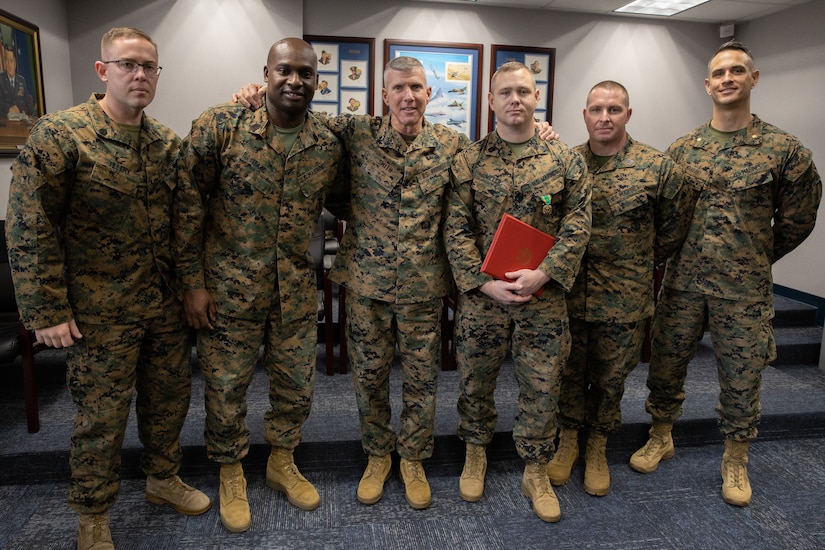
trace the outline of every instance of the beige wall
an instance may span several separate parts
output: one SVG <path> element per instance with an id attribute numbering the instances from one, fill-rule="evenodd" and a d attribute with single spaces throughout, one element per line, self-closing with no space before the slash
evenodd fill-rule
<path id="1" fill-rule="evenodd" d="M 481 43 L 484 48 L 482 93 L 486 98 L 490 44 L 557 47 L 553 123 L 566 142 L 574 145 L 587 139 L 581 113 L 587 89 L 596 82 L 610 77 L 628 86 L 634 111 L 629 130 L 635 138 L 660 148 L 710 118 L 710 105 L 702 85 L 708 57 L 720 42 L 716 25 L 649 19 L 599 17 L 563 12 L 536 11 L 391 0 L 175 0 L 27 0 L 0 0 L 0 8 L 21 16 L 41 27 L 47 110 L 55 111 L 86 100 L 91 92 L 102 89 L 92 67 L 99 55 L 99 36 L 112 25 L 134 25 L 150 33 L 159 45 L 163 73 L 156 98 L 147 111 L 182 135 L 188 132 L 190 121 L 211 104 L 225 101 L 241 84 L 262 79 L 262 69 L 269 46 L 279 38 L 304 34 L 375 37 L 377 67 L 383 64 L 384 39 Z M 754 110 L 763 118 L 797 135 L 812 149 L 820 166 L 825 170 L 825 116 L 817 104 L 825 83 L 825 37 L 815 25 L 825 19 L 825 0 L 813 1 L 751 23 L 737 25 L 737 36 L 751 44 L 763 75 L 754 96 Z M 825 253 L 825 222 L 801 249 L 776 265 L 776 283 L 825 298 Z M 10 158 L 0 158 L 0 204 L 7 202 Z M 481 133 L 487 128 L 487 110 L 482 108 Z M 380 69 L 376 71 L 376 90 L 380 89 Z M 380 94 L 376 94 L 376 110 L 380 109 Z"/>

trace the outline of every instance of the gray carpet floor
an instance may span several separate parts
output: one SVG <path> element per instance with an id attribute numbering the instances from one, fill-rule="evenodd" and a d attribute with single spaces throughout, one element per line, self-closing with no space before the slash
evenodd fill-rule
<path id="1" fill-rule="evenodd" d="M 406 503 L 396 464 L 382 500 L 374 506 L 359 505 L 354 494 L 366 460 L 360 448 L 358 422 L 350 375 L 325 376 L 320 348 L 313 412 L 305 426 L 303 443 L 296 452 L 296 462 L 322 495 L 321 507 L 305 513 L 288 504 L 284 496 L 265 487 L 264 472 L 268 450 L 263 443 L 263 414 L 267 407 L 265 375 L 257 371 L 248 395 L 253 447 L 245 462 L 253 520 L 250 531 L 231 535 L 221 526 L 217 506 L 202 516 L 187 517 L 145 501 L 144 481 L 137 465 L 139 445 L 134 424 L 130 424 L 124 449 L 123 482 L 119 500 L 109 513 L 117 549 L 352 549 L 356 548 L 419 549 L 603 548 L 608 549 L 755 548 L 788 549 L 825 548 L 825 374 L 813 365 L 784 364 L 765 370 L 760 435 L 751 448 L 749 472 L 755 495 L 750 508 L 727 506 L 720 497 L 722 441 L 716 426 L 714 408 L 719 390 L 710 342 L 704 340 L 689 370 L 684 414 L 673 430 L 678 454 L 652 474 L 637 474 L 626 465 L 630 454 L 645 441 L 649 419 L 644 410 L 646 365 L 641 363 L 628 379 L 623 405 L 624 425 L 607 444 L 612 480 L 611 492 L 602 498 L 585 494 L 579 466 L 568 484 L 557 489 L 563 512 L 562 522 L 547 525 L 536 518 L 519 489 L 523 466 L 514 453 L 511 437 L 517 391 L 510 364 L 504 366 L 496 394 L 500 417 L 496 437 L 488 449 L 489 465 L 485 494 L 479 503 L 465 503 L 457 494 L 464 449 L 455 436 L 458 373 L 440 372 L 437 397 L 436 450 L 425 466 L 433 493 L 433 505 L 425 511 L 413 511 Z M 66 503 L 68 471 L 67 452 L 74 411 L 65 389 L 59 353 L 47 351 L 38 355 L 41 432 L 27 434 L 19 377 L 14 368 L 2 368 L 0 383 L 0 549 L 74 549 L 77 519 Z M 182 438 L 185 449 L 184 480 L 204 490 L 217 503 L 217 467 L 206 459 L 203 443 L 203 381 L 196 369 L 192 403 Z M 395 371 L 391 380 L 394 412 L 400 408 L 400 378 Z"/>

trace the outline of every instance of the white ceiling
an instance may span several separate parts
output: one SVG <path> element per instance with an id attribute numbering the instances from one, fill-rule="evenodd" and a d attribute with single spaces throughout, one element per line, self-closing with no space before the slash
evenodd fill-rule
<path id="1" fill-rule="evenodd" d="M 759 18 L 810 1 L 808 0 L 709 0 L 708 2 L 673 16 L 665 18 L 659 17 L 654 18 L 709 23 L 735 23 Z M 614 13 L 613 10 L 626 4 L 631 0 L 478 0 L 474 1 L 462 0 L 419 0 L 417 1 L 484 6 L 501 6 L 505 7 L 590 13 L 620 17 L 653 17 Z"/>

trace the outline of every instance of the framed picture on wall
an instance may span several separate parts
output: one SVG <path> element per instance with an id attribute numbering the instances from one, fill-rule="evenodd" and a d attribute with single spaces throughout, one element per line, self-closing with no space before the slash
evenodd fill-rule
<path id="1" fill-rule="evenodd" d="M 318 70 L 319 82 L 311 106 L 313 112 L 324 113 L 334 116 L 340 113 L 365 114 L 373 114 L 374 39 L 368 38 L 319 36 L 305 35 L 304 39 L 312 45 L 318 57 Z"/>
<path id="2" fill-rule="evenodd" d="M 491 45 L 490 79 L 500 66 L 507 62 L 515 61 L 525 64 L 533 73 L 539 93 L 539 102 L 535 114 L 535 118 L 552 123 L 553 86 L 555 63 L 555 48 L 524 47 L 499 45 Z M 495 116 L 491 109 L 488 116 L 488 131 L 492 131 L 495 127 Z"/>
<path id="3" fill-rule="evenodd" d="M 45 105 L 39 35 L 38 27 L 0 9 L 0 38 L 2 42 L 2 56 L 0 56 L 0 154 L 17 154 L 19 147 L 25 143 L 32 126 L 39 117 L 45 114 Z"/>
<path id="4" fill-rule="evenodd" d="M 406 56 L 416 58 L 423 64 L 428 84 L 433 90 L 425 114 L 429 121 L 450 126 L 456 130 L 464 133 L 472 140 L 477 140 L 479 136 L 480 101 L 479 100 L 481 71 L 482 45 L 478 44 L 465 44 L 422 42 L 408 42 L 386 39 L 385 44 L 385 58 L 388 62 L 395 57 Z"/>

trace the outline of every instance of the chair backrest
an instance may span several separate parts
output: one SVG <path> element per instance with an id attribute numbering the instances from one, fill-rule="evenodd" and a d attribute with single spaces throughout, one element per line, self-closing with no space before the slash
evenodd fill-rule
<path id="1" fill-rule="evenodd" d="M 18 313 L 8 256 L 8 252 L 5 237 L 5 220 L 0 220 L 0 322 L 11 322 L 17 319 Z"/>
<path id="2" fill-rule="evenodd" d="M 11 363 L 16 358 L 20 351 L 19 328 L 19 318 L 5 239 L 5 220 L 0 220 L 0 260 L 0 364 Z"/>

